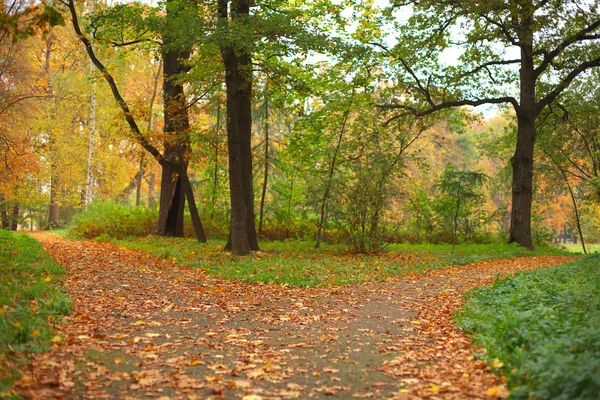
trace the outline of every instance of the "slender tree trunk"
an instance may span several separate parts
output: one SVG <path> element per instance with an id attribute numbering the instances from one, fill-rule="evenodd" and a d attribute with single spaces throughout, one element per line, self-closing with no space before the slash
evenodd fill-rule
<path id="1" fill-rule="evenodd" d="M 149 135 L 152 130 L 154 122 L 153 113 L 154 104 L 156 97 L 158 89 L 158 84 L 159 82 L 163 64 L 161 59 L 158 65 L 155 73 L 153 79 L 153 89 L 151 97 L 149 104 L 149 108 L 148 119 L 146 131 Z M 141 192 L 143 180 L 145 173 L 146 164 L 145 155 L 145 151 L 142 147 L 142 151 L 140 157 L 138 178 L 137 182 L 136 191 L 136 206 L 140 206 L 141 202 Z M 149 199 L 149 209 L 150 207 L 150 197 Z M 152 205 L 154 200 L 152 199 Z"/>
<path id="2" fill-rule="evenodd" d="M 581 226 L 580 219 L 579 211 L 574 193 L 571 186 L 566 173 L 564 170 L 554 157 L 547 151 L 543 150 L 544 152 L 550 159 L 559 171 L 564 179 L 566 184 L 569 191 L 573 206 L 578 233 L 581 241 L 582 247 L 584 254 L 587 254 L 587 250 L 585 246 L 584 238 Z"/>
<path id="3" fill-rule="evenodd" d="M 48 220 L 48 224 L 50 228 L 57 228 L 60 224 L 60 209 L 58 200 L 59 184 L 59 180 L 54 174 L 51 178 L 50 189 L 50 200 Z"/>
<path id="4" fill-rule="evenodd" d="M 225 78 L 227 93 L 227 130 L 229 157 L 229 173 L 231 212 L 229 240 L 224 248 L 238 255 L 246 255 L 252 250 L 259 250 L 256 232 L 254 209 L 254 197 L 252 173 L 251 126 L 252 65 L 250 54 L 243 50 L 235 49 L 231 43 L 221 43 L 221 52 L 226 73 Z M 231 19 L 239 21 L 249 15 L 249 0 L 244 0 L 231 1 Z M 228 0 L 219 0 L 219 14 L 220 24 L 228 30 L 229 22 Z"/>
<path id="5" fill-rule="evenodd" d="M 264 121 L 265 121 L 264 128 L 265 133 L 264 144 L 264 170 L 263 181 L 260 205 L 259 212 L 259 219 L 258 234 L 262 236 L 262 230 L 264 214 L 264 207 L 266 195 L 267 186 L 268 182 L 269 164 L 269 145 L 270 147 L 269 138 L 269 107 L 268 76 L 267 81 L 265 88 L 265 112 Z"/>
<path id="6" fill-rule="evenodd" d="M 325 190 L 321 202 L 320 215 L 320 219 L 317 231 L 315 248 L 320 248 L 323 230 L 325 229 L 326 219 L 326 210 L 331 188 L 333 177 L 335 171 L 337 158 L 345 132 L 346 125 L 354 95 L 354 90 L 353 90 L 351 102 L 344 114 L 333 156 L 329 166 Z"/>
<path id="7" fill-rule="evenodd" d="M 96 122 L 96 81 L 94 77 L 93 80 L 90 96 L 89 125 L 88 152 L 85 193 L 85 201 L 84 205 L 85 209 L 91 204 L 93 195 L 93 186 L 94 182 L 93 169 L 93 163 L 95 148 Z M 90 60 L 90 68 L 93 74 L 94 70 L 94 67 Z"/>
<path id="8" fill-rule="evenodd" d="M 533 47 L 533 37 L 529 30 L 530 22 L 526 21 L 522 23 L 524 31 L 520 34 L 521 48 L 520 91 L 520 104 L 516 111 L 518 122 L 516 150 L 511 160 L 512 170 L 512 204 L 511 221 L 509 243 L 515 242 L 522 246 L 533 249 L 531 234 L 531 224 L 533 189 L 533 161 L 536 129 L 535 125 L 539 112 L 535 97 L 535 87 L 536 79 L 534 70 Z"/>
<path id="9" fill-rule="evenodd" d="M 210 219 L 213 220 L 214 214 L 214 210 L 216 206 L 216 202 L 218 186 L 218 172 L 219 164 L 218 160 L 219 154 L 219 139 L 221 127 L 221 105 L 220 100 L 217 100 L 217 118 L 215 131 L 214 142 L 214 160 L 213 183 L 212 191 Z"/>
<path id="10" fill-rule="evenodd" d="M 142 148 L 142 151 L 140 155 L 139 167 L 137 176 L 136 189 L 136 199 L 135 204 L 136 206 L 140 206 L 141 202 L 141 191 L 143 179 L 145 173 L 144 169 L 145 161 L 145 152 Z"/>
<path id="11" fill-rule="evenodd" d="M 148 208 L 151 209 L 154 207 L 155 200 L 154 193 L 156 181 L 156 175 L 154 171 L 152 171 L 149 178 L 148 185 Z"/>
<path id="12" fill-rule="evenodd" d="M 455 213 L 453 219 L 453 235 L 452 250 L 451 254 L 454 254 L 455 247 L 457 239 L 458 219 L 459 212 L 460 208 L 460 196 L 457 188 L 457 192 L 456 194 L 457 200 Z"/>

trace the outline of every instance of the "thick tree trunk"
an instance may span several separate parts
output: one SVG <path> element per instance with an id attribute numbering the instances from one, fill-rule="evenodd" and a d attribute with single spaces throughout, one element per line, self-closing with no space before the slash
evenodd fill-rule
<path id="1" fill-rule="evenodd" d="M 163 165 L 159 209 L 159 217 L 156 231 L 157 235 L 184 237 L 184 213 L 186 192 L 190 201 L 193 223 L 199 241 L 206 241 L 202 226 L 193 199 L 193 193 L 187 175 L 188 162 L 191 150 L 189 134 L 189 120 L 187 103 L 183 85 L 175 79 L 181 73 L 188 69 L 184 62 L 189 59 L 190 52 L 170 49 L 171 39 L 167 33 L 163 38 L 162 58 L 163 62 L 163 95 L 165 144 L 164 157 L 170 164 Z M 167 7 L 167 24 L 177 15 L 170 15 Z"/>
<path id="2" fill-rule="evenodd" d="M 522 22 L 523 31 L 519 34 L 522 45 L 521 52 L 520 86 L 520 104 L 516 111 L 518 122 L 516 150 L 511 160 L 513 173 L 512 180 L 512 203 L 511 222 L 509 243 L 515 242 L 522 246 L 533 249 L 531 233 L 531 216 L 533 192 L 533 163 L 536 129 L 535 125 L 539 112 L 535 97 L 535 88 L 536 78 L 534 70 L 533 47 L 533 36 L 529 30 L 531 19 Z"/>
<path id="3" fill-rule="evenodd" d="M 13 208 L 12 212 L 11 229 L 13 231 L 17 231 L 18 225 L 19 213 L 19 209 L 18 205 L 15 205 Z"/>
<path id="4" fill-rule="evenodd" d="M 0 197 L 0 209 L 1 223 L 1 227 L 2 229 L 6 229 L 10 227 L 10 224 L 8 216 L 7 207 L 7 203 L 5 203 L 3 198 Z"/>
<path id="5" fill-rule="evenodd" d="M 225 248 L 238 255 L 246 255 L 252 250 L 258 250 L 258 242 L 256 233 L 254 207 L 254 196 L 252 174 L 251 125 L 252 66 L 250 54 L 240 49 L 234 49 L 231 43 L 221 44 L 221 52 L 224 63 L 226 75 L 225 79 L 227 91 L 227 135 L 228 139 L 231 215 L 229 240 Z M 249 15 L 249 0 L 232 1 L 231 8 L 231 18 L 236 19 Z M 227 0 L 219 0 L 219 16 L 222 24 L 227 24 L 228 16 Z"/>

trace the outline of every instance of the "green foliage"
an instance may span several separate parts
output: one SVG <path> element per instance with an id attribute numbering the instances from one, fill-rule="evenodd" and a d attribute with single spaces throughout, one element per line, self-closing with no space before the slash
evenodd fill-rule
<path id="1" fill-rule="evenodd" d="M 462 236 L 468 239 L 479 227 L 485 220 L 485 216 L 479 211 L 485 200 L 483 192 L 483 188 L 488 180 L 488 176 L 480 172 L 466 171 L 457 171 L 454 166 L 448 164 L 436 184 L 437 193 L 438 195 L 433 207 L 439 218 L 443 233 L 445 232 L 450 235 L 452 243 L 456 243 L 457 237 L 459 233 L 459 225 Z"/>
<path id="2" fill-rule="evenodd" d="M 414 272 L 419 273 L 452 265 L 461 265 L 486 259 L 505 258 L 528 255 L 563 254 L 561 250 L 550 248 L 540 248 L 534 252 L 516 245 L 457 245 L 453 255 L 451 245 L 389 245 L 390 252 L 374 254 L 361 254 L 345 251 L 342 245 L 325 245 L 318 249 L 314 248 L 314 241 L 280 241 L 261 243 L 262 251 L 243 258 L 236 257 L 222 251 L 224 241 L 210 241 L 204 245 L 190 239 L 170 238 L 148 236 L 144 238 L 131 238 L 119 241 L 118 244 L 130 248 L 146 251 L 160 257 L 173 259 L 178 264 L 202 269 L 209 275 L 246 282 L 256 282 L 286 284 L 299 287 L 334 286 L 373 281 L 380 281 Z"/>
<path id="3" fill-rule="evenodd" d="M 62 316 L 70 312 L 72 305 L 65 292 L 58 284 L 65 271 L 47 255 L 43 251 L 40 244 L 26 234 L 17 234 L 4 230 L 0 230 L 0 397 L 11 396 L 11 385 L 17 377 L 16 367 L 24 360 L 17 356 L 14 352 L 34 352 L 47 350 L 54 333 L 53 325 L 59 322 Z"/>
<path id="4" fill-rule="evenodd" d="M 600 256 L 593 255 L 565 265 L 533 272 L 528 272 L 496 282 L 492 287 L 479 288 L 467 296 L 467 306 L 456 316 L 460 326 L 474 336 L 476 343 L 485 347 L 487 360 L 498 358 L 504 365 L 501 372 L 507 376 L 512 398 L 521 399 L 597 399 L 600 387 Z"/>
<path id="5" fill-rule="evenodd" d="M 90 239 L 99 237 L 120 239 L 129 236 L 144 236 L 150 234 L 153 230 L 155 226 L 157 218 L 157 210 L 151 210 L 143 207 L 139 207 L 107 201 L 91 204 L 87 210 L 73 217 L 70 227 L 70 232 L 75 236 Z"/>

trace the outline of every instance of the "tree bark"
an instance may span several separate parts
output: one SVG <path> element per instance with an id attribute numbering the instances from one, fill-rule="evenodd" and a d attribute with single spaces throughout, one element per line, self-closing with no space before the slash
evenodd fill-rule
<path id="1" fill-rule="evenodd" d="M 0 198 L 0 208 L 1 224 L 1 228 L 4 229 L 9 228 L 10 226 L 7 209 L 7 204 L 1 196 Z"/>
<path id="2" fill-rule="evenodd" d="M 229 170 L 231 215 L 229 240 L 224 249 L 230 250 L 237 255 L 247 255 L 250 251 L 259 249 L 255 226 L 254 197 L 252 174 L 251 127 L 252 66 L 250 54 L 243 49 L 235 48 L 232 42 L 223 42 L 220 47 L 225 69 L 225 76 L 227 99 L 227 132 L 229 156 Z M 231 19 L 239 19 L 249 16 L 249 1 L 245 0 L 231 1 Z M 228 0 L 219 0 L 219 13 L 220 23 L 228 28 Z"/>
<path id="3" fill-rule="evenodd" d="M 13 208 L 12 213 L 11 230 L 13 231 L 17 231 L 18 225 L 19 212 L 19 208 L 16 204 Z"/>
<path id="4" fill-rule="evenodd" d="M 189 119 L 187 103 L 185 96 L 183 84 L 175 80 L 179 74 L 186 71 L 185 61 L 190 58 L 190 50 L 175 50 L 169 47 L 173 39 L 166 33 L 163 38 L 162 56 L 164 76 L 163 81 L 164 131 L 166 139 L 164 145 L 164 157 L 170 163 L 162 167 L 161 192 L 159 206 L 159 216 L 156 231 L 158 235 L 184 237 L 184 213 L 186 192 L 188 196 L 188 200 L 192 200 L 190 210 L 195 230 L 199 241 L 206 240 L 193 198 L 193 193 L 187 174 L 187 169 L 191 151 L 191 146 L 189 134 Z M 168 3 L 173 0 L 168 0 L 166 21 L 167 27 L 175 15 L 170 15 Z"/>
<path id="5" fill-rule="evenodd" d="M 519 38 L 521 42 L 520 97 L 520 104 L 516 109 L 518 122 L 516 150 L 511 160 L 512 170 L 512 207 L 509 243 L 515 242 L 530 249 L 534 248 L 531 236 L 531 215 L 533 192 L 533 161 L 536 129 L 535 125 L 539 112 L 535 97 L 535 87 L 536 79 L 534 69 L 533 46 L 533 36 L 530 29 L 532 15 L 522 22 L 522 31 Z"/>

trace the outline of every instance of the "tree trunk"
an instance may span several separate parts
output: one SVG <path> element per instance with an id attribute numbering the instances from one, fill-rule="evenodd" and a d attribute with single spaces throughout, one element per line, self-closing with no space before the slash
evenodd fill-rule
<path id="1" fill-rule="evenodd" d="M 140 156 L 139 167 L 137 176 L 136 189 L 136 199 L 135 204 L 136 206 L 140 206 L 141 202 L 141 189 L 144 175 L 145 171 L 144 172 L 145 156 L 145 150 L 144 152 L 143 148 Z"/>
<path id="2" fill-rule="evenodd" d="M 1 227 L 2 229 L 6 229 L 10 227 L 10 224 L 8 216 L 7 208 L 7 204 L 1 196 L 0 198 L 0 209 L 1 223 Z"/>
<path id="3" fill-rule="evenodd" d="M 218 185 L 218 172 L 219 144 L 219 138 L 221 127 L 221 105 L 220 100 L 217 100 L 217 118 L 215 131 L 214 142 L 214 160 L 213 183 L 211 205 L 210 219 L 213 220 L 214 214 L 214 210 L 216 206 L 216 202 Z"/>
<path id="4" fill-rule="evenodd" d="M 19 209 L 18 205 L 15 205 L 13 208 L 12 213 L 11 230 L 13 231 L 17 231 L 18 225 L 19 213 Z"/>
<path id="5" fill-rule="evenodd" d="M 324 233 L 326 221 L 326 210 L 331 188 L 333 176 L 335 170 L 337 158 L 345 132 L 346 125 L 350 111 L 350 108 L 353 102 L 354 92 L 353 88 L 352 96 L 350 103 L 344 114 L 335 150 L 329 167 L 325 189 L 321 203 L 320 214 L 320 219 L 317 232 L 315 248 L 320 248 L 320 244 Z"/>
<path id="6" fill-rule="evenodd" d="M 95 148 L 96 120 L 96 81 L 94 77 L 93 80 L 90 98 L 89 123 L 88 153 L 86 177 L 85 196 L 84 208 L 86 209 L 92 202 L 94 178 L 93 173 L 93 163 Z M 90 61 L 90 68 L 93 74 L 94 71 L 94 66 Z"/>
<path id="7" fill-rule="evenodd" d="M 170 49 L 169 45 L 172 40 L 167 33 L 163 37 L 162 59 L 163 63 L 163 94 L 165 143 L 164 158 L 170 162 L 162 167 L 161 191 L 159 207 L 159 217 L 156 230 L 156 234 L 163 236 L 169 236 L 184 237 L 184 213 L 186 192 L 189 188 L 188 196 L 193 196 L 187 175 L 188 161 L 190 157 L 191 149 L 189 134 L 189 120 L 187 103 L 183 85 L 175 79 L 181 73 L 186 71 L 185 61 L 189 59 L 190 55 L 189 49 L 183 51 Z M 192 216 L 195 230 L 199 241 L 206 241 L 202 226 L 198 224 L 200 220 L 194 203 L 190 211 L 197 214 Z M 167 24 L 177 15 L 169 15 L 169 8 L 167 5 Z"/>
<path id="8" fill-rule="evenodd" d="M 148 208 L 151 209 L 154 207 L 155 197 L 154 198 L 154 193 L 156 181 L 156 175 L 154 171 L 153 170 L 150 174 L 148 185 Z"/>
<path id="9" fill-rule="evenodd" d="M 221 43 L 221 52 L 226 74 L 225 78 L 227 93 L 227 130 L 229 157 L 229 170 L 231 213 L 229 241 L 224 248 L 238 255 L 246 255 L 252 250 L 258 250 L 258 243 L 255 226 L 254 203 L 254 196 L 252 174 L 251 125 L 252 66 L 250 54 L 242 50 L 235 49 L 231 43 Z M 240 19 L 249 15 L 249 0 L 232 1 L 231 8 L 231 19 Z M 228 0 L 219 0 L 219 16 L 221 24 L 228 24 Z"/>
<path id="10" fill-rule="evenodd" d="M 265 111 L 264 122 L 265 120 L 264 128 L 265 132 L 264 147 L 264 170 L 263 181 L 260 205 L 259 210 L 259 217 L 258 234 L 262 236 L 262 230 L 264 214 L 264 207 L 266 195 L 267 186 L 268 182 L 269 164 L 269 119 L 268 76 L 267 81 L 265 88 Z"/>
<path id="11" fill-rule="evenodd" d="M 530 19 L 522 22 L 523 29 L 520 35 L 521 46 L 520 93 L 520 104 L 516 111 L 518 122 L 516 150 L 511 160 L 513 173 L 512 180 L 512 204 L 511 221 L 509 243 L 515 242 L 522 246 L 533 249 L 531 234 L 531 217 L 533 190 L 533 161 L 536 129 L 535 125 L 539 112 L 535 97 L 535 88 L 536 78 L 534 70 L 533 47 L 533 37 L 529 29 L 531 23 Z"/>
<path id="12" fill-rule="evenodd" d="M 51 229 L 59 227 L 60 223 L 60 211 L 58 199 L 59 185 L 59 180 L 54 174 L 51 178 L 50 189 L 50 201 L 48 219 L 48 227 Z"/>

